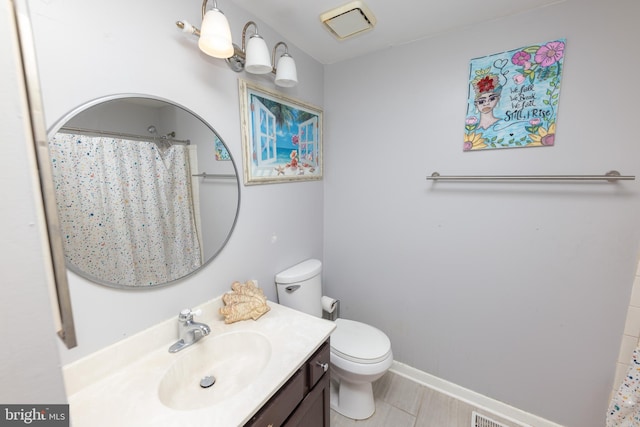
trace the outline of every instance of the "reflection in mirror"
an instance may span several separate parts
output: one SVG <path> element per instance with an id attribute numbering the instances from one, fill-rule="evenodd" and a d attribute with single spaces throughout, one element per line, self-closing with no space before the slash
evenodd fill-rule
<path id="1" fill-rule="evenodd" d="M 136 95 L 119 95 L 93 101 L 76 109 L 56 124 L 49 133 L 49 148 L 61 231 L 67 267 L 81 276 L 98 283 L 121 288 L 140 288 L 170 284 L 193 273 L 211 261 L 224 247 L 234 227 L 239 207 L 239 181 L 235 164 L 226 147 L 212 127 L 193 113 L 176 104 L 153 97 Z"/>

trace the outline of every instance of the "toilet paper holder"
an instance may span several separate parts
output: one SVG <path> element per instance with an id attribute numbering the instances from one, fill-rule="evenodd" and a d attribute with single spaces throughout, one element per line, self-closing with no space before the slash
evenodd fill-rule
<path id="1" fill-rule="evenodd" d="M 334 321 L 338 318 L 340 317 L 340 300 L 336 299 L 333 304 L 334 304 L 335 308 L 330 312 L 326 310 L 323 307 L 322 314 L 322 318 L 332 321 Z"/>

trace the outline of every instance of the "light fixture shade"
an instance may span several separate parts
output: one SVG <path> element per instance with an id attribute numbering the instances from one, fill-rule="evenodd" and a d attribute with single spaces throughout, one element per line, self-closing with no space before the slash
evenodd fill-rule
<path id="1" fill-rule="evenodd" d="M 298 81 L 297 76 L 297 72 L 295 62 L 289 54 L 285 53 L 280 58 L 278 61 L 275 80 L 276 85 L 284 87 L 292 87 L 297 85 Z"/>
<path id="2" fill-rule="evenodd" d="M 204 53 L 217 58 L 230 58 L 234 53 L 230 28 L 227 20 L 223 13 L 217 9 L 212 9 L 207 11 L 203 19 L 198 46 Z"/>
<path id="3" fill-rule="evenodd" d="M 268 48 L 265 41 L 260 35 L 255 34 L 249 38 L 246 48 L 246 55 L 245 70 L 250 73 L 255 74 L 263 74 L 271 72 L 272 70 L 271 60 Z"/>

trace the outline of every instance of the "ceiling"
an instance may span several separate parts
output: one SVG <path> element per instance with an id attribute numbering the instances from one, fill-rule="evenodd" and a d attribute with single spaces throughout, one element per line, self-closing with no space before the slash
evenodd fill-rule
<path id="1" fill-rule="evenodd" d="M 293 44 L 323 64 L 331 64 L 373 52 L 466 27 L 561 2 L 565 0 L 363 0 L 378 21 L 374 29 L 341 41 L 334 38 L 320 22 L 319 16 L 326 11 L 350 2 L 350 0 L 224 0 L 218 2 L 220 10 L 224 11 L 224 2 L 229 1 L 244 9 L 275 30 Z M 269 42 L 270 47 L 276 41 Z"/>

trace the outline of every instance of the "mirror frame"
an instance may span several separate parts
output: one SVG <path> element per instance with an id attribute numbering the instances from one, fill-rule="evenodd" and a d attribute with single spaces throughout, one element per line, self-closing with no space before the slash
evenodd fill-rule
<path id="1" fill-rule="evenodd" d="M 85 272 L 70 263 L 66 263 L 64 258 L 64 247 L 60 233 L 60 227 L 58 222 L 54 225 L 63 248 L 62 259 L 67 269 L 86 280 L 111 288 L 136 291 L 157 289 L 175 284 L 182 281 L 199 272 L 213 261 L 225 247 L 230 239 L 238 220 L 241 200 L 241 180 L 236 163 L 227 145 L 210 123 L 191 110 L 173 101 L 158 96 L 138 93 L 120 93 L 99 97 L 86 102 L 75 108 L 56 121 L 49 129 L 45 143 L 47 147 L 47 161 L 50 163 L 48 144 L 50 139 L 70 120 L 88 109 L 106 102 L 122 100 L 129 98 L 139 98 L 162 102 L 183 110 L 202 122 L 224 145 L 228 152 L 236 176 L 237 198 L 234 220 L 224 240 L 216 251 L 196 269 L 183 276 L 173 280 L 148 286 L 137 286 L 123 285 L 106 281 Z M 51 195 L 57 219 L 57 206 L 55 202 L 55 191 L 52 185 Z M 51 183 L 54 176 L 51 172 Z M 46 166 L 51 169 L 50 164 Z"/>
<path id="2" fill-rule="evenodd" d="M 30 116 L 30 123 L 37 163 L 44 214 L 47 227 L 47 236 L 52 274 L 52 295 L 56 296 L 58 329 L 57 333 L 68 349 L 78 346 L 72 310 L 62 238 L 59 231 L 57 209 L 55 201 L 55 190 L 53 186 L 53 176 L 49 156 L 48 143 L 38 71 L 32 29 L 26 0 L 16 0 L 10 3 L 13 7 L 16 24 L 17 35 L 20 42 L 19 54 L 21 59 Z"/>

